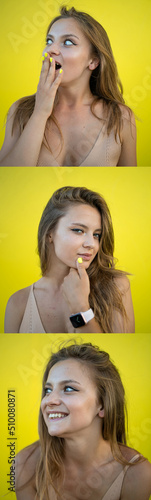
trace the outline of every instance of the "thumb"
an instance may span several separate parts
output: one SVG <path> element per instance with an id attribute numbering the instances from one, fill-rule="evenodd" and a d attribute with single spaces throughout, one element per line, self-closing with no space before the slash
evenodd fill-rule
<path id="1" fill-rule="evenodd" d="M 77 270 L 80 277 L 81 279 L 82 277 L 85 273 L 85 270 L 83 262 L 82 257 L 79 257 L 76 262 Z"/>

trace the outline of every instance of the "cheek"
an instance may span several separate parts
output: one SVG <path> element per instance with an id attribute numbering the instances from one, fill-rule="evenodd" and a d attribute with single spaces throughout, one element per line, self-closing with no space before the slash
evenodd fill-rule
<path id="1" fill-rule="evenodd" d="M 46 403 L 45 398 L 43 398 L 41 402 L 41 403 L 40 407 L 43 414 L 44 411 L 44 407 L 45 409 Z"/>

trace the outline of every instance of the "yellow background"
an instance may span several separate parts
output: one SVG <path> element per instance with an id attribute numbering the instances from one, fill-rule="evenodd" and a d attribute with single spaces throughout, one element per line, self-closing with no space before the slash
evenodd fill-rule
<path id="1" fill-rule="evenodd" d="M 1 398 L 1 465 L 1 472 L 2 478 L 0 491 L 1 495 L 7 493 L 6 474 L 10 471 L 7 462 L 8 457 L 7 438 L 9 436 L 7 430 L 7 391 L 14 388 L 16 392 L 16 452 L 38 439 L 37 425 L 41 394 L 41 387 L 42 375 L 47 361 L 50 355 L 50 348 L 54 351 L 58 349 L 60 343 L 64 340 L 73 339 L 73 336 L 65 334 L 61 335 L 55 334 L 47 335 L 11 335 L 1 336 L 0 341 L 2 352 L 2 357 L 1 368 L 3 380 L 3 388 Z M 150 414 L 151 408 L 150 396 L 151 390 L 150 363 L 151 335 L 108 335 L 90 334 L 88 335 L 77 335 L 76 338 L 79 343 L 87 341 L 99 346 L 103 350 L 107 351 L 110 355 L 112 360 L 119 370 L 125 388 L 129 420 L 129 431 L 128 446 L 133 447 L 140 452 L 151 461 L 151 418 Z M 9 494 L 8 499 L 14 498 L 15 494 Z"/>
<path id="2" fill-rule="evenodd" d="M 151 260 L 150 255 L 151 237 L 150 233 L 151 221 L 151 199 L 150 195 L 151 175 L 151 169 L 146 167 L 137 170 L 133 168 L 79 168 L 55 168 L 3 167 L 0 171 L 0 196 L 1 200 L 0 231 L 1 288 L 1 294 L 0 333 L 4 332 L 3 322 L 5 309 L 8 298 L 16 291 L 29 285 L 40 278 L 39 259 L 36 252 L 37 244 L 37 228 L 44 208 L 55 189 L 65 185 L 84 186 L 102 194 L 109 206 L 112 216 L 115 235 L 115 255 L 118 259 L 118 267 L 133 274 L 130 278 L 136 321 L 136 333 L 151 333 L 151 325 L 150 289 L 151 275 Z"/>
<path id="3" fill-rule="evenodd" d="M 45 44 L 45 32 L 50 21 L 58 12 L 59 6 L 64 3 L 70 6 L 74 5 L 77 9 L 86 11 L 100 22 L 106 30 L 110 39 L 114 55 L 123 85 L 126 102 L 133 110 L 139 119 L 137 123 L 138 131 L 138 166 L 151 166 L 150 131 L 151 99 L 151 67 L 150 44 L 150 32 L 151 2 L 147 0 L 128 0 L 124 3 L 119 0 L 107 0 L 103 3 L 98 0 L 69 0 L 65 2 L 48 0 L 27 0 L 23 3 L 16 0 L 8 0 L 1 3 L 1 27 L 0 40 L 1 62 L 1 80 L 0 87 L 2 100 L 0 124 L 0 144 L 2 144 L 4 136 L 3 122 L 7 112 L 11 104 L 19 98 L 36 92 L 40 72 L 42 51 Z"/>

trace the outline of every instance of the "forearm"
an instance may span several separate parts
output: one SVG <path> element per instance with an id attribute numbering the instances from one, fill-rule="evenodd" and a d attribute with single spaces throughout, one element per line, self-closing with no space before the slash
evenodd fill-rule
<path id="1" fill-rule="evenodd" d="M 36 166 L 37 164 L 42 142 L 43 139 L 46 122 L 47 121 L 46 116 L 33 112 L 33 113 L 23 131 L 12 150 L 4 158 L 1 162 L 1 166 Z"/>

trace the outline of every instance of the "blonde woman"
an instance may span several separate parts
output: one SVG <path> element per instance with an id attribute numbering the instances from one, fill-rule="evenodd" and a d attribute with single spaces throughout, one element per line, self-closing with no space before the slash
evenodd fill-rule
<path id="1" fill-rule="evenodd" d="M 114 235 L 110 211 L 103 197 L 87 188 L 65 186 L 54 193 L 48 202 L 41 217 L 38 232 L 38 250 L 40 258 L 42 278 L 32 285 L 17 292 L 10 298 L 6 309 L 5 326 L 5 333 L 70 333 L 74 332 L 107 333 L 134 333 L 134 315 L 129 281 L 125 273 L 115 268 L 115 260 L 113 256 L 114 248 Z"/>
<path id="2" fill-rule="evenodd" d="M 110 359 L 107 353 L 92 345 L 93 344 L 82 344 L 63 347 L 56 353 L 52 354 L 44 373 L 41 406 L 39 418 L 39 441 L 22 450 L 16 458 L 16 492 L 17 500 L 85 500 L 148 500 L 151 493 L 151 464 L 137 451 L 128 447 L 126 443 L 125 420 L 125 391 L 117 369 Z"/>
<path id="3" fill-rule="evenodd" d="M 43 53 L 43 60 L 40 78 L 36 94 L 28 97 L 23 98 L 13 104 L 8 115 L 5 140 L 0 155 L 0 164 L 4 166 L 100 166 L 136 166 L 136 132 L 135 121 L 132 111 L 125 105 L 122 93 L 122 85 L 120 81 L 109 40 L 105 30 L 94 18 L 83 12 L 78 11 L 73 8 L 68 10 L 62 6 L 60 15 L 52 20 L 47 30 L 46 43 Z"/>

